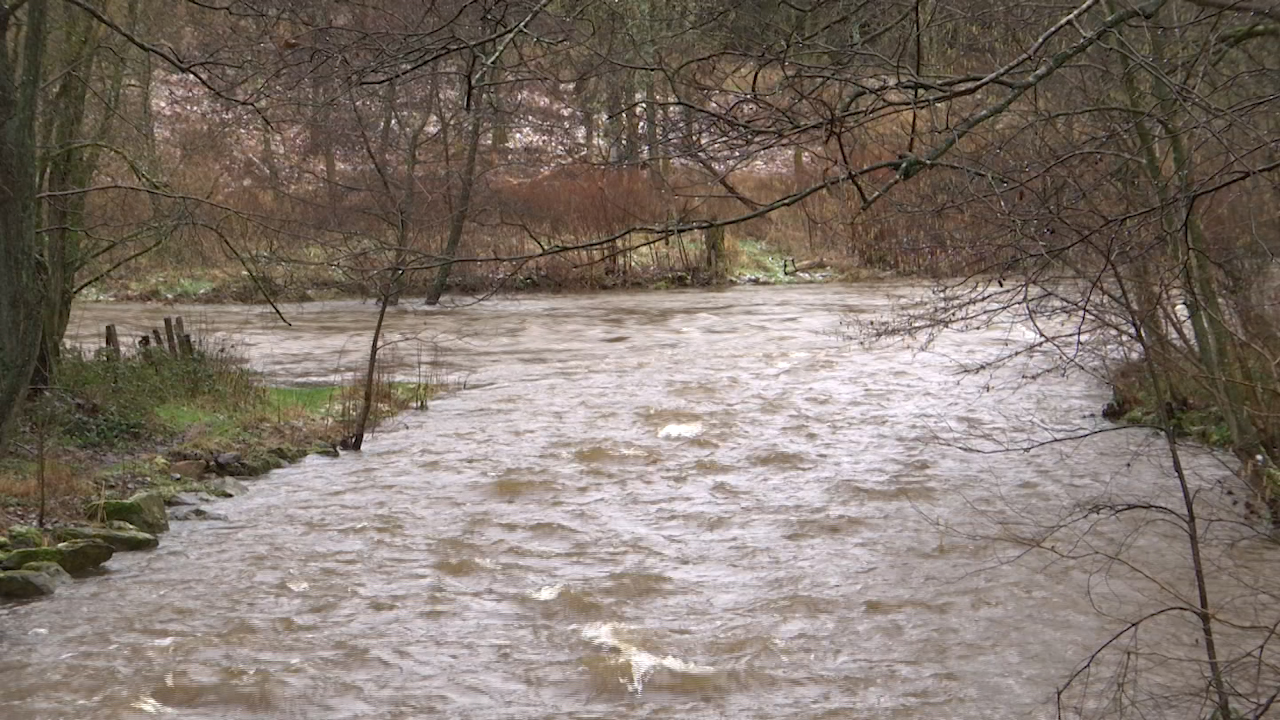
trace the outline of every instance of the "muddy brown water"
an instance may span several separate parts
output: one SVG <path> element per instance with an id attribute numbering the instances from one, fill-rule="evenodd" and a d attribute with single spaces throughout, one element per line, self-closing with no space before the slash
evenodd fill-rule
<path id="1" fill-rule="evenodd" d="M 392 335 L 430 339 L 440 351 L 400 350 L 398 372 L 411 377 L 420 361 L 467 385 L 374 434 L 363 453 L 309 459 L 252 482 L 250 493 L 218 505 L 230 521 L 177 523 L 155 552 L 117 555 L 104 575 L 78 582 L 45 601 L 0 606 L 0 716 L 12 720 L 70 718 L 611 718 L 1029 718 L 1053 716 L 1053 689 L 1120 621 L 1104 614 L 1094 565 L 1028 557 L 1010 563 L 1004 545 L 939 529 L 938 521 L 970 530 L 1009 513 L 1051 513 L 1103 489 L 1124 491 L 1160 481 L 1160 464 L 1135 461 L 1152 440 L 1140 432 L 1108 433 L 1087 444 L 1011 455 L 977 455 L 948 447 L 940 438 L 1019 438 L 1025 433 L 1101 428 L 1106 389 L 1088 376 L 1035 375 L 1037 359 L 966 377 L 956 371 L 1026 340 L 1020 325 L 948 335 L 927 352 L 901 345 L 863 349 L 840 335 L 843 318 L 880 316 L 917 291 L 907 285 L 869 285 L 499 299 L 446 311 L 405 304 L 390 312 Z M 207 332 L 232 332 L 254 363 L 279 382 L 324 381 L 359 362 L 376 307 L 344 302 L 284 307 L 292 328 L 261 307 L 86 305 L 76 310 L 72 334 L 89 342 L 110 321 L 128 338 L 178 311 Z M 1128 592 L 1118 577 L 1107 586 L 1117 599 Z"/>

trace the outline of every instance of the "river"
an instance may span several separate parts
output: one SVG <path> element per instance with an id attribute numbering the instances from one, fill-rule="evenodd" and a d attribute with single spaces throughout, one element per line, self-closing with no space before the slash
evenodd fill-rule
<path id="1" fill-rule="evenodd" d="M 1052 718 L 1055 687 L 1122 621 L 1107 602 L 1145 596 L 1117 574 L 1101 596 L 1097 564 L 1026 555 L 980 536 L 1005 519 L 1048 517 L 1100 492 L 1125 493 L 1168 482 L 1159 460 L 1142 460 L 1153 440 L 1144 430 L 1106 433 L 1087 442 L 1009 454 L 978 454 L 949 447 L 948 438 L 1003 439 L 1104 428 L 1105 386 L 1085 375 L 1039 374 L 1044 357 L 966 376 L 958 367 L 990 358 L 1027 339 L 1020 325 L 945 335 L 927 351 L 903 342 L 865 349 L 842 334 L 844 319 L 880 317 L 917 292 L 910 286 L 889 284 L 517 297 L 445 310 L 402 304 L 388 314 L 391 335 L 422 338 L 437 350 L 400 349 L 398 371 L 411 377 L 420 361 L 465 387 L 401 417 L 341 459 L 314 457 L 251 482 L 251 493 L 218 504 L 230 521 L 177 523 L 155 552 L 116 555 L 105 575 L 62 588 L 53 599 L 0 607 L 0 716 L 12 720 L 74 718 L 296 718 L 305 720 L 447 718 Z M 284 307 L 288 328 L 266 308 L 89 304 L 76 308 L 72 334 L 88 340 L 113 321 L 128 338 L 175 312 L 209 333 L 232 332 L 251 361 L 278 382 L 327 381 L 338 369 L 358 367 L 376 309 L 372 304 L 337 302 Z M 1192 457 L 1192 470 L 1207 476 L 1221 469 Z M 1181 574 L 1177 549 L 1161 562 Z"/>

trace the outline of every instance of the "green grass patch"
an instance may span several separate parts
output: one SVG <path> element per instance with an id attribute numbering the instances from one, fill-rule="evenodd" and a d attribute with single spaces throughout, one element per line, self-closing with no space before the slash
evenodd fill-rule
<path id="1" fill-rule="evenodd" d="M 308 386 L 306 387 L 272 387 L 267 390 L 268 401 L 272 407 L 279 409 L 294 409 L 314 415 L 332 415 L 335 409 L 342 401 L 343 389 L 336 386 Z"/>

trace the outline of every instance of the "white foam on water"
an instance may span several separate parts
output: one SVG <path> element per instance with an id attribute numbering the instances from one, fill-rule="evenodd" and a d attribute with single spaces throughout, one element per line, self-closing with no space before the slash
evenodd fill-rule
<path id="1" fill-rule="evenodd" d="M 590 623 L 582 627 L 581 636 L 596 645 L 617 651 L 619 655 L 618 664 L 629 664 L 631 671 L 631 681 L 621 680 L 629 690 L 638 694 L 642 693 L 644 682 L 659 668 L 686 674 L 709 674 L 715 672 L 715 668 L 692 663 L 671 655 L 659 656 L 644 650 L 618 637 L 615 631 L 628 627 L 622 623 Z"/>
<path id="2" fill-rule="evenodd" d="M 160 703 L 148 694 L 144 694 L 140 695 L 138 700 L 131 704 L 130 706 L 149 714 L 170 714 L 176 711 Z"/>
<path id="3" fill-rule="evenodd" d="M 564 584 L 557 584 L 544 586 L 536 590 L 529 591 L 527 594 L 530 598 L 541 601 L 548 601 L 556 599 L 564 589 Z"/>
<path id="4" fill-rule="evenodd" d="M 658 434 L 658 438 L 691 438 L 696 437 L 702 434 L 704 430 L 703 425 L 699 422 L 687 423 L 671 424 L 667 425 L 660 430 Z"/>

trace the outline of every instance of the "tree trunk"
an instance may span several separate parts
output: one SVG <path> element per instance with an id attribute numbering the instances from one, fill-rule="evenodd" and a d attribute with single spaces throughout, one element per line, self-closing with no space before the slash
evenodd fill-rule
<path id="1" fill-rule="evenodd" d="M 479 142 L 483 128 L 482 102 L 474 103 L 468 137 L 467 155 L 465 159 L 459 196 L 450 221 L 449 232 L 443 254 L 442 263 L 438 269 L 435 279 L 425 301 L 429 305 L 436 305 L 446 288 L 456 253 L 464 232 L 470 209 L 471 196 L 475 180 L 475 171 Z"/>
<path id="2" fill-rule="evenodd" d="M 35 232 L 37 223 L 35 125 L 38 92 L 45 45 L 47 4 L 45 0 L 32 0 L 27 5 L 23 33 L 14 35 L 22 38 L 20 58 L 15 66 L 12 59 L 20 55 L 9 46 L 11 16 L 0 17 L 0 447 L 4 444 L 30 381 L 40 343 L 44 291 L 40 284 L 37 239 Z"/>
<path id="3" fill-rule="evenodd" d="M 47 163 L 45 186 L 52 193 L 63 193 L 87 186 L 94 171 L 95 158 L 88 149 L 71 147 L 82 137 L 89 83 L 93 73 L 99 26 L 85 13 L 73 11 L 63 20 L 58 42 L 65 57 L 59 60 L 71 69 L 63 74 L 50 104 L 43 114 L 52 121 L 50 158 Z M 80 263 L 81 249 L 80 244 L 86 196 L 82 193 L 57 196 L 45 202 L 45 225 L 50 228 L 44 236 L 43 263 L 45 297 L 40 348 L 31 385 L 39 388 L 52 382 L 68 320 L 75 287 L 75 274 Z"/>
<path id="4" fill-rule="evenodd" d="M 371 343 L 364 382 L 362 402 L 355 429 L 344 444 L 352 450 L 361 450 L 364 437 L 374 398 L 374 389 L 376 374 L 376 365 L 381 335 L 388 304 L 385 294 L 379 305 L 379 311 Z"/>

